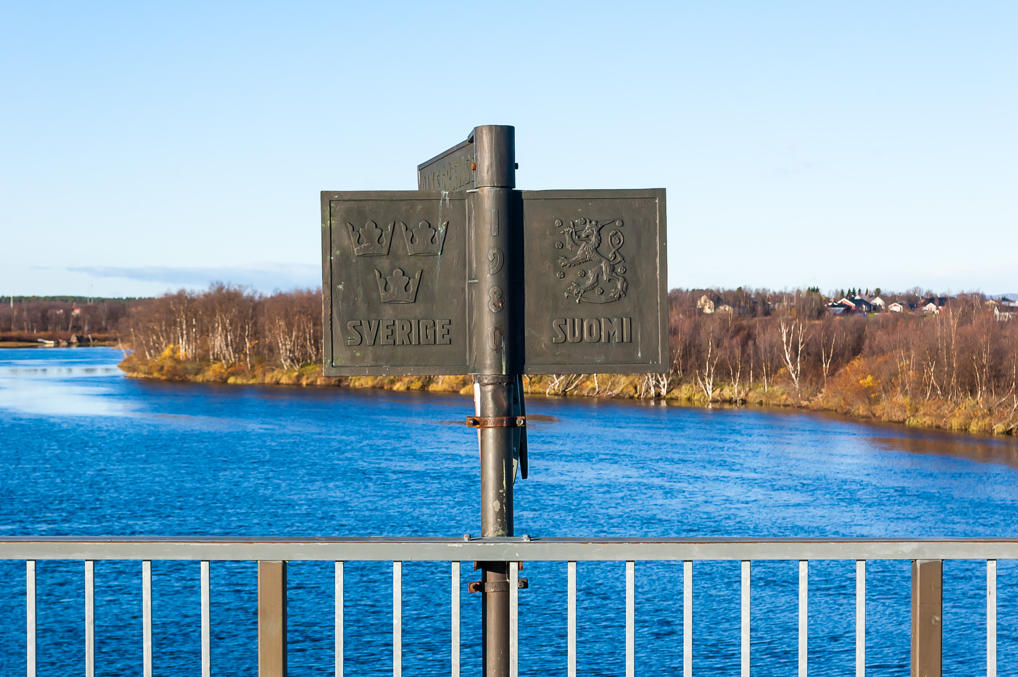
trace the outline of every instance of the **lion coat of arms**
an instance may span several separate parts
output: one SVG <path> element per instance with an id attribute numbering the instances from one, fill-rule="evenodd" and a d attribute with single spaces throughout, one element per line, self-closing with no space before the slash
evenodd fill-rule
<path id="1" fill-rule="evenodd" d="M 563 294 L 579 303 L 611 303 L 625 296 L 628 288 L 624 256 L 620 253 L 624 240 L 622 219 L 617 218 L 601 221 L 581 217 L 564 223 L 560 218 L 553 222 L 561 237 L 555 244 L 555 248 L 566 253 L 559 256 L 557 278 L 569 280 Z"/>

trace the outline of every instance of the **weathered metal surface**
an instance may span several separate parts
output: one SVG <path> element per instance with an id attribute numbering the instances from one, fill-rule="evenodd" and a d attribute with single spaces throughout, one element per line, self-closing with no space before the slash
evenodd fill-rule
<path id="1" fill-rule="evenodd" d="M 257 606 L 258 628 L 258 677 L 287 677 L 287 591 L 286 561 L 276 561 L 259 561 L 257 568 L 258 600 Z"/>
<path id="2" fill-rule="evenodd" d="M 446 150 L 432 158 L 418 165 L 418 189 L 424 191 L 459 191 L 474 188 L 474 133 L 468 139 Z"/>
<path id="3" fill-rule="evenodd" d="M 641 561 L 821 560 L 1018 559 L 1018 539 L 893 540 L 679 539 L 573 539 L 524 537 L 518 538 L 405 538 L 223 539 L 217 538 L 161 539 L 40 537 L 20 538 L 0 537 L 0 560 L 188 560 L 247 561 L 270 560 L 344 561 Z"/>
<path id="4" fill-rule="evenodd" d="M 525 268 L 525 338 L 524 373 L 661 372 L 668 367 L 666 288 L 665 189 L 642 190 L 522 191 Z"/>
<path id="5" fill-rule="evenodd" d="M 941 559 L 917 559 L 912 562 L 911 631 L 911 677 L 941 677 L 942 659 L 942 579 L 943 565 Z"/>
<path id="6" fill-rule="evenodd" d="M 445 195 L 435 192 L 322 192 L 323 301 L 325 375 L 390 374 L 469 374 L 467 333 L 468 321 L 465 286 L 467 231 L 464 194 Z"/>

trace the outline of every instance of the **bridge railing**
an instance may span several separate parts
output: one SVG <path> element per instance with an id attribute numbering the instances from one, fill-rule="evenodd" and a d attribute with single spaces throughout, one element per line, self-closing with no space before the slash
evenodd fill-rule
<path id="1" fill-rule="evenodd" d="M 807 675 L 809 560 L 847 560 L 856 562 L 855 675 L 865 675 L 866 564 L 868 560 L 908 560 L 912 562 L 912 673 L 932 677 L 941 675 L 942 564 L 944 560 L 983 560 L 986 564 L 986 661 L 988 677 L 996 677 L 996 560 L 1018 559 L 1018 540 L 854 540 L 603 539 L 523 538 L 327 538 L 312 539 L 0 538 L 0 560 L 23 560 L 26 564 L 26 661 L 28 677 L 36 677 L 36 562 L 40 560 L 82 560 L 85 594 L 83 650 L 87 677 L 95 674 L 94 562 L 104 560 L 140 560 L 142 572 L 142 617 L 143 675 L 152 675 L 152 561 L 201 561 L 201 674 L 210 675 L 209 561 L 258 561 L 258 640 L 259 674 L 264 677 L 286 674 L 286 561 L 330 561 L 335 563 L 335 673 L 344 674 L 344 561 L 392 561 L 392 661 L 394 677 L 402 674 L 402 563 L 408 561 L 444 561 L 450 563 L 451 675 L 460 675 L 460 562 L 507 562 L 510 580 L 510 675 L 518 675 L 518 577 L 520 563 L 534 561 L 567 562 L 567 675 L 576 676 L 576 564 L 588 561 L 625 561 L 625 675 L 635 675 L 635 561 L 674 561 L 683 563 L 683 676 L 693 675 L 693 563 L 700 561 L 741 561 L 740 648 L 742 677 L 750 675 L 751 566 L 754 561 L 798 561 L 798 675 Z"/>

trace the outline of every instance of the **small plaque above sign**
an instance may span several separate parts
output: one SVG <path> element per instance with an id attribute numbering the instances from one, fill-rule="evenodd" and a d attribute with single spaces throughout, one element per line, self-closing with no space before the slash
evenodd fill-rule
<path id="1" fill-rule="evenodd" d="M 424 191 L 458 191 L 471 189 L 475 187 L 474 178 L 474 145 L 471 137 L 418 166 L 418 189 Z"/>
<path id="2" fill-rule="evenodd" d="M 323 262 L 325 375 L 330 376 L 368 374 L 469 374 L 465 282 L 467 229 L 464 193 L 451 197 L 440 193 L 387 191 L 383 192 L 322 192 L 322 240 Z"/>

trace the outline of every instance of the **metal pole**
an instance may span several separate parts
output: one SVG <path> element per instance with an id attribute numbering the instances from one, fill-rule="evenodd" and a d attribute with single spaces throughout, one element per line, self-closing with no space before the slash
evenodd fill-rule
<path id="1" fill-rule="evenodd" d="M 258 600 L 257 614 L 258 618 L 258 677 L 286 677 L 287 667 L 286 633 L 287 625 L 286 580 L 286 561 L 259 561 L 257 566 Z"/>
<path id="2" fill-rule="evenodd" d="M 476 414 L 484 422 L 479 427 L 481 479 L 481 534 L 486 537 L 513 536 L 513 429 L 509 423 L 512 413 L 510 388 L 518 366 L 514 318 L 519 302 L 514 298 L 522 288 L 514 278 L 515 249 L 520 241 L 519 218 L 514 218 L 515 159 L 514 154 L 514 128 L 507 126 L 482 126 L 474 129 L 476 190 L 470 191 L 469 205 L 472 241 L 469 298 L 472 314 L 471 328 L 474 349 Z M 481 563 L 483 584 L 482 619 L 484 676 L 489 677 L 509 677 L 509 597 L 506 562 Z"/>

